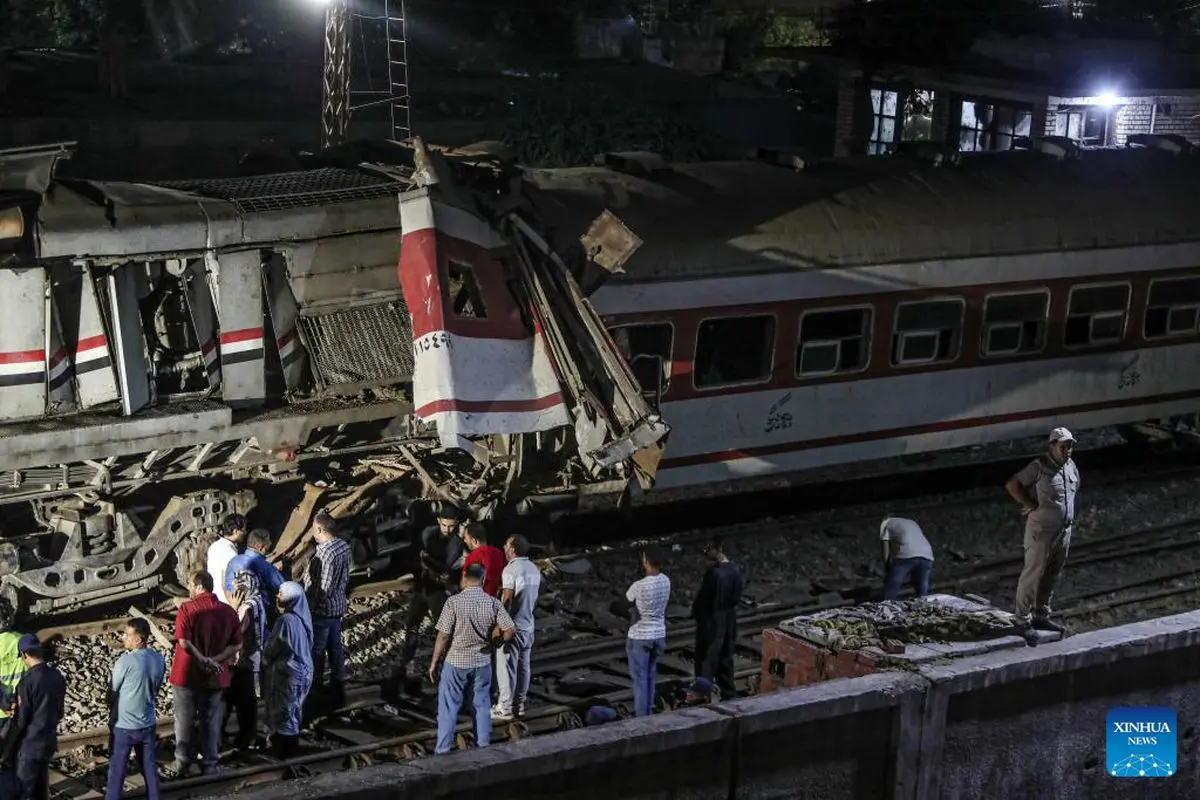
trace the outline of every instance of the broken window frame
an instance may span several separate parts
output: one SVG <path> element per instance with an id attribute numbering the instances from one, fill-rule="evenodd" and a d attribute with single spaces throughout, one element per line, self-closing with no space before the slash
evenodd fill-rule
<path id="1" fill-rule="evenodd" d="M 486 322 L 488 318 L 487 302 L 484 297 L 484 292 L 474 265 L 455 258 L 447 258 L 447 266 L 446 273 L 447 279 L 445 293 L 447 309 L 455 319 L 479 322 Z M 454 273 L 456 269 L 462 272 L 465 276 L 459 291 L 467 291 L 467 299 L 473 306 L 478 302 L 479 310 L 469 314 L 460 313 L 456 307 L 456 301 L 457 293 L 453 291 Z"/>
<path id="2" fill-rule="evenodd" d="M 634 322 L 617 324 L 608 328 L 609 335 L 616 342 L 617 332 L 623 329 L 636 328 L 667 327 L 670 333 L 666 358 L 658 354 L 647 353 L 631 354 L 628 361 L 631 371 L 634 371 L 634 362 L 642 359 L 653 358 L 658 359 L 660 363 L 660 372 L 659 385 L 653 389 L 659 397 L 666 395 L 671 385 L 671 376 L 674 360 L 674 348 L 676 341 L 676 328 L 674 322 L 667 320 L 653 320 L 655 321 Z M 646 393 L 653 390 L 645 387 L 641 387 Z M 636 370 L 633 377 L 637 380 Z"/>
<path id="3" fill-rule="evenodd" d="M 1049 288 L 996 292 L 985 297 L 981 320 L 980 339 L 979 345 L 981 358 L 1008 358 L 1035 355 L 1044 351 L 1047 345 L 1050 313 L 1052 305 L 1052 294 Z M 1009 321 L 990 323 L 988 319 L 989 306 L 994 299 L 1032 296 L 1041 295 L 1045 301 L 1042 317 L 1025 319 L 1019 322 Z M 1017 350 L 994 351 L 989 345 L 990 336 L 996 329 L 1017 327 L 1019 340 Z M 1026 332 L 1026 326 L 1030 323 L 1036 323 L 1041 327 L 1034 335 L 1038 345 L 1031 348 L 1022 349 Z"/>
<path id="4" fill-rule="evenodd" d="M 1200 332 L 1200 301 L 1181 303 L 1154 303 L 1155 287 L 1194 282 L 1200 285 L 1200 275 L 1184 275 L 1151 279 L 1148 288 L 1145 312 L 1143 316 L 1142 335 L 1145 340 L 1152 341 L 1192 336 Z M 1171 317 L 1181 310 L 1192 313 L 1194 318 L 1190 328 L 1172 330 Z M 1152 311 L 1165 309 L 1166 315 L 1163 321 L 1163 333 L 1149 333 Z"/>
<path id="5" fill-rule="evenodd" d="M 748 386 L 768 383 L 773 378 L 779 326 L 777 314 L 771 312 L 735 315 L 723 315 L 702 318 L 697 324 L 692 359 L 692 386 L 694 390 L 702 392 L 715 391 L 735 387 Z M 765 356 L 764 364 L 766 369 L 765 374 L 753 379 L 723 381 L 719 383 L 700 384 L 700 372 L 698 360 L 701 348 L 701 339 L 707 323 L 727 321 L 742 321 L 751 319 L 768 319 L 770 327 L 770 346 Z"/>
<path id="6" fill-rule="evenodd" d="M 842 306 L 815 308 L 804 311 L 799 318 L 794 367 L 794 375 L 799 379 L 809 379 L 859 373 L 868 369 L 870 363 L 875 314 L 875 308 L 871 303 Z M 851 312 L 852 311 L 865 312 L 861 335 L 843 337 L 836 339 L 818 339 L 806 342 L 803 337 L 805 318 L 816 315 Z M 802 368 L 804 351 L 811 345 L 826 345 L 835 344 L 837 349 L 837 360 L 840 364 L 843 342 L 852 339 L 861 339 L 863 343 L 861 365 L 850 369 L 835 367 L 831 370 L 803 372 Z"/>
<path id="7" fill-rule="evenodd" d="M 1127 281 L 1105 281 L 1072 286 L 1068 297 L 1063 329 L 1063 347 L 1070 350 L 1076 350 L 1117 345 L 1124 341 L 1128 332 L 1128 326 L 1132 294 L 1132 284 Z M 1077 313 L 1073 312 L 1077 298 L 1080 292 L 1092 290 L 1116 288 L 1124 288 L 1125 301 L 1123 310 L 1114 309 L 1094 312 Z M 1117 317 L 1121 317 L 1121 333 L 1114 338 L 1096 339 L 1097 323 Z M 1069 338 L 1072 320 L 1081 317 L 1088 317 L 1088 340 L 1084 343 L 1070 343 Z"/>
<path id="8" fill-rule="evenodd" d="M 961 355 L 967 303 L 962 296 L 945 295 L 898 303 L 894 311 L 890 360 L 893 368 L 907 368 L 954 363 Z M 907 307 L 919 305 L 954 303 L 959 306 L 957 325 L 952 328 L 915 328 L 902 330 L 899 324 L 902 311 Z M 908 343 L 928 339 L 934 340 L 934 353 L 928 358 L 903 358 Z M 942 337 L 948 333 L 950 339 L 945 356 L 939 357 L 938 352 L 942 347 Z"/>

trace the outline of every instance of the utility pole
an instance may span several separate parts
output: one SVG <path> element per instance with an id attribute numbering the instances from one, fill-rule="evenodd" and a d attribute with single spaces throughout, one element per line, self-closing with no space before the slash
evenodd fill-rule
<path id="1" fill-rule="evenodd" d="M 382 53 L 363 52 L 364 60 L 380 55 L 386 60 L 386 76 L 381 76 L 375 71 L 375 83 L 362 91 L 353 91 L 351 73 L 351 26 L 353 22 L 350 3 L 362 0 L 324 0 L 326 4 L 323 78 L 322 123 L 322 148 L 340 145 L 346 141 L 352 113 L 366 108 L 387 105 L 391 139 L 403 140 L 411 137 L 410 102 L 408 75 L 407 23 L 403 0 L 370 0 L 376 8 L 373 13 L 355 15 L 360 26 L 365 20 L 377 23 L 382 34 Z M 365 71 L 369 77 L 373 72 L 368 66 Z M 386 82 L 386 88 L 377 88 L 381 82 Z"/>

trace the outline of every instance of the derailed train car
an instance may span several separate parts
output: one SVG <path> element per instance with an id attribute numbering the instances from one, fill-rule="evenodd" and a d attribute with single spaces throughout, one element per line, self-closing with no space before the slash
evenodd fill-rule
<path id="1" fill-rule="evenodd" d="M 447 497 L 487 513 L 510 507 L 570 509 L 583 497 L 620 498 L 633 478 L 648 489 L 668 428 L 644 398 L 579 286 L 620 267 L 639 240 L 609 215 L 559 253 L 541 236 L 519 170 L 484 152 L 432 152 L 419 143 L 392 146 L 382 164 L 357 162 L 265 177 L 158 184 L 102 183 L 54 176 L 70 145 L 0 152 L 0 501 L 9 513 L 31 503 L 32 524 L 6 512 L 0 554 L 0 591 L 19 607 L 38 614 L 104 602 L 183 582 L 229 512 L 249 510 L 256 503 L 249 481 L 308 478 L 306 464 L 333 465 L 362 484 L 356 508 L 365 521 L 355 536 L 355 562 L 372 563 L 407 544 L 405 499 L 416 494 Z M 170 485 L 169 502 L 147 503 L 147 491 Z"/>

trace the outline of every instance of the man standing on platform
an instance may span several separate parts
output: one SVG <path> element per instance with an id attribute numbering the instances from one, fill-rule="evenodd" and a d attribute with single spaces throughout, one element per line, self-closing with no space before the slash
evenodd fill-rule
<path id="1" fill-rule="evenodd" d="M 1024 537 L 1024 568 L 1018 581 L 1016 597 L 1016 614 L 1023 626 L 1023 634 L 1031 647 L 1037 644 L 1036 629 L 1064 633 L 1066 628 L 1050 620 L 1051 601 L 1067 560 L 1075 516 L 1077 495 L 1080 487 L 1080 474 L 1072 458 L 1076 439 L 1066 427 L 1057 427 L 1050 432 L 1048 453 L 1030 463 L 1007 482 L 1006 489 L 1011 497 L 1019 503 L 1026 518 Z"/>
<path id="2" fill-rule="evenodd" d="M 713 563 L 705 574 L 692 606 L 692 616 L 696 623 L 695 654 L 695 677 L 715 680 L 726 700 L 736 696 L 734 677 L 734 650 L 737 632 L 737 610 L 742 599 L 743 581 L 738 569 L 727 558 L 720 540 L 715 539 L 704 548 L 705 555 Z"/>

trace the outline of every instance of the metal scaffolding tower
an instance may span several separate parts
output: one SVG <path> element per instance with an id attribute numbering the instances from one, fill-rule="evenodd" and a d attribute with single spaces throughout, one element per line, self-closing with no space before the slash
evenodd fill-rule
<path id="1" fill-rule="evenodd" d="M 370 108 L 386 107 L 391 139 L 400 140 L 411 138 L 410 99 L 408 68 L 407 25 L 404 0 L 330 0 L 326 10 L 322 126 L 322 147 L 336 146 L 346 140 L 351 116 L 355 112 Z M 357 31 L 363 63 L 356 83 L 352 60 L 351 38 Z M 361 5 L 371 4 L 373 8 L 359 12 L 351 10 L 351 2 Z M 374 68 L 386 60 L 386 72 L 381 76 Z M 357 82 L 365 84 L 364 88 L 355 88 Z"/>

